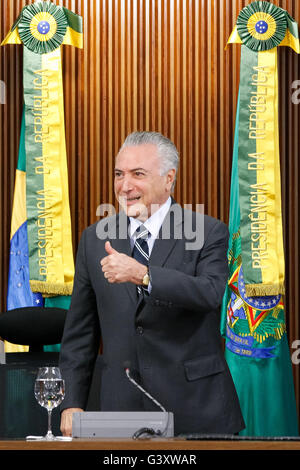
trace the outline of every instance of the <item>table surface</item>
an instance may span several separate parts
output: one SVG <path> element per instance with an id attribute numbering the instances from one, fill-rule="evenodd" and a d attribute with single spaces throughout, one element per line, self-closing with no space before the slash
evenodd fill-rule
<path id="1" fill-rule="evenodd" d="M 175 438 L 164 439 L 160 438 L 138 440 L 128 439 L 113 439 L 109 438 L 105 439 L 92 438 L 88 439 L 82 439 L 76 438 L 71 441 L 27 441 L 23 439 L 5 440 L 0 440 L 0 450 L 102 450 L 300 450 L 300 441 L 276 440 L 186 440 Z"/>

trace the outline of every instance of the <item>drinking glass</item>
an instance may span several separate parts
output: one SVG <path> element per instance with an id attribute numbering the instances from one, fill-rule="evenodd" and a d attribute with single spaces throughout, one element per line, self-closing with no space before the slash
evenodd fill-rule
<path id="1" fill-rule="evenodd" d="M 40 367 L 38 371 L 37 377 L 35 381 L 34 390 L 35 397 L 37 401 L 41 406 L 46 408 L 48 413 L 48 429 L 47 433 L 44 437 L 45 440 L 55 440 L 56 438 L 52 432 L 51 420 L 52 414 L 52 410 L 61 404 L 64 398 L 65 391 L 64 388 L 64 380 L 62 379 L 60 369 L 57 367 Z"/>

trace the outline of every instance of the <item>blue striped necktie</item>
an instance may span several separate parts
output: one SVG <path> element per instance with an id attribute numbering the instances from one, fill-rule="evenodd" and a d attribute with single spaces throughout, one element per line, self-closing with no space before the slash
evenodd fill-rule
<path id="1" fill-rule="evenodd" d="M 136 240 L 134 246 L 132 254 L 132 257 L 138 261 L 140 263 L 146 266 L 148 266 L 149 262 L 149 251 L 148 244 L 147 240 L 150 234 L 143 224 L 135 231 L 136 236 Z M 137 288 L 138 294 L 142 294 L 145 289 L 148 293 L 148 290 L 146 289 L 140 287 L 142 286 L 137 286 Z"/>
<path id="2" fill-rule="evenodd" d="M 149 251 L 148 244 L 147 240 L 149 236 L 149 232 L 145 227 L 143 224 L 136 230 L 135 235 L 136 233 L 136 239 L 132 255 L 137 261 L 144 265 L 148 266 L 149 262 Z"/>

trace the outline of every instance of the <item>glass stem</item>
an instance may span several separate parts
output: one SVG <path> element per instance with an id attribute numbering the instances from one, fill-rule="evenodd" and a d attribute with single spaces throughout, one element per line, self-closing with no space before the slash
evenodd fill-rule
<path id="1" fill-rule="evenodd" d="M 52 414 L 52 409 L 48 409 L 47 412 L 48 410 L 48 429 L 47 436 L 52 436 L 51 420 Z"/>

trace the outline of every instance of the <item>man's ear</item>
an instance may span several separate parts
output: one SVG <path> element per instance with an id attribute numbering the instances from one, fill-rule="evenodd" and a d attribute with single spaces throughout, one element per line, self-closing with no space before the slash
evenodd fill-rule
<path id="1" fill-rule="evenodd" d="M 175 179 L 176 171 L 175 169 L 171 169 L 167 172 L 166 177 L 166 191 L 169 192 L 171 191 L 173 183 Z"/>

